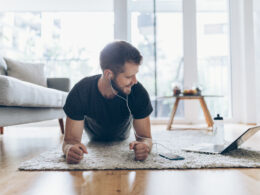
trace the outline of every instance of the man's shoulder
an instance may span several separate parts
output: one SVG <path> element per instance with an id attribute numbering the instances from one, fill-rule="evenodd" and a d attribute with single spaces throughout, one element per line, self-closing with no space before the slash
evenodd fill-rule
<path id="1" fill-rule="evenodd" d="M 139 82 L 137 82 L 134 86 L 133 84 L 132 91 L 135 93 L 141 91 L 146 91 L 146 90 L 143 85 Z"/>
<path id="2" fill-rule="evenodd" d="M 131 93 L 129 97 L 129 104 L 132 109 L 132 112 L 135 119 L 142 119 L 150 115 L 153 110 L 151 103 L 151 101 L 148 93 L 144 86 L 139 82 L 133 86 L 132 89 Z"/>
<path id="3" fill-rule="evenodd" d="M 90 76 L 85 77 L 75 84 L 75 87 L 83 87 L 90 86 L 96 83 L 101 76 L 100 74 L 96 75 Z"/>
<path id="4" fill-rule="evenodd" d="M 139 82 L 133 86 L 131 92 L 130 96 L 136 97 L 149 96 L 147 91 L 143 85 Z"/>

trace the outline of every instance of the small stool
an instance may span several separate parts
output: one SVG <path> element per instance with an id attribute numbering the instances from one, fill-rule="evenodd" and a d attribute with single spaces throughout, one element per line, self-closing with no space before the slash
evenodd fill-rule
<path id="1" fill-rule="evenodd" d="M 204 99 L 205 96 L 199 96 L 187 95 L 182 95 L 178 96 L 173 96 L 176 97 L 176 100 L 174 104 L 170 118 L 170 119 L 167 126 L 167 130 L 170 130 L 174 119 L 175 114 L 177 110 L 178 105 L 180 100 L 199 100 L 204 114 L 204 116 L 206 120 L 208 127 L 212 127 L 213 125 L 213 121 L 211 117 L 210 113 L 207 107 L 206 103 Z M 206 96 L 207 97 L 217 97 L 215 96 Z"/>

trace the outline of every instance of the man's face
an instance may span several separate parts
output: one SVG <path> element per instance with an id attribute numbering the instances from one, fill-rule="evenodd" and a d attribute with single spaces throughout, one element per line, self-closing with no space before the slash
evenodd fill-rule
<path id="1" fill-rule="evenodd" d="M 131 93 L 131 89 L 133 85 L 137 83 L 136 74 L 137 74 L 139 69 L 139 65 L 134 63 L 128 62 L 126 62 L 124 66 L 124 72 L 120 73 L 115 77 L 111 80 L 112 85 L 114 89 L 126 95 L 128 95 Z"/>

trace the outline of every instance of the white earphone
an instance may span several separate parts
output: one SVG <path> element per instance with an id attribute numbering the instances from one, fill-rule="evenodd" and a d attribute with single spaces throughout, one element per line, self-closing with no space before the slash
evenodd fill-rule
<path id="1" fill-rule="evenodd" d="M 111 81 L 112 75 L 111 73 L 108 73 L 109 80 Z"/>

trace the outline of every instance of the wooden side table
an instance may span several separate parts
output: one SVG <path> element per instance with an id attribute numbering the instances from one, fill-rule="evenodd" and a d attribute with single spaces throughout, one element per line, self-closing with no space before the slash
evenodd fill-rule
<path id="1" fill-rule="evenodd" d="M 185 95 L 182 95 L 178 96 L 170 96 L 176 98 L 176 100 L 174 104 L 170 118 L 167 126 L 167 130 L 170 130 L 174 119 L 175 114 L 177 110 L 178 105 L 180 100 L 199 100 L 201 106 L 204 114 L 204 116 L 206 120 L 208 127 L 212 127 L 213 125 L 213 121 L 209 111 L 206 104 L 204 97 L 223 97 L 221 96 L 209 96 L 211 95 L 203 96 Z"/>

